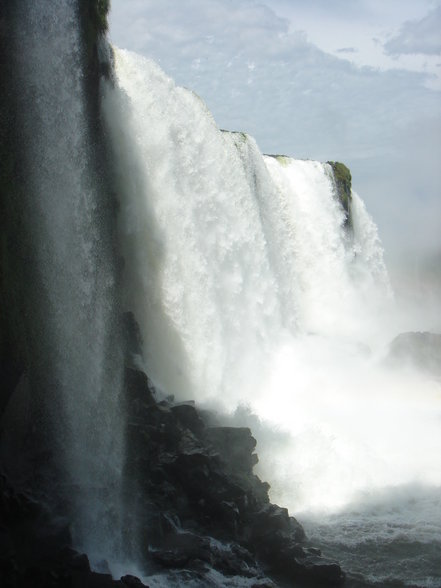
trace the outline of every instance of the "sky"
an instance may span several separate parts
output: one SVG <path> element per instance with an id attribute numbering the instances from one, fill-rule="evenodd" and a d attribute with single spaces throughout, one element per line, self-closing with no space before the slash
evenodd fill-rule
<path id="1" fill-rule="evenodd" d="M 179 84 L 192 89 L 205 101 L 220 128 L 245 131 L 255 138 L 262 152 L 310 159 L 343 161 L 351 169 L 354 189 L 360 194 L 378 225 L 388 259 L 441 252 L 441 0 L 268 0 L 112 0 L 110 19 L 110 37 L 113 44 L 152 58 Z"/>

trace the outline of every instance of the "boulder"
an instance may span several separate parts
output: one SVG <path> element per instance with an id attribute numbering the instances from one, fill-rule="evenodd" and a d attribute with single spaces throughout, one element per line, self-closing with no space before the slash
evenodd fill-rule
<path id="1" fill-rule="evenodd" d="M 410 365 L 418 369 L 437 377 L 441 377 L 441 334 L 426 332 L 406 332 L 399 335 L 393 339 L 389 346 L 389 352 L 386 360 L 388 364 L 395 366 L 401 366 Z"/>
<path id="2" fill-rule="evenodd" d="M 205 437 L 219 453 L 224 462 L 231 471 L 243 473 L 251 473 L 253 466 L 258 462 L 257 455 L 253 453 L 257 443 L 249 428 L 241 427 L 207 427 L 205 433 Z"/>
<path id="3" fill-rule="evenodd" d="M 177 403 L 170 407 L 173 414 L 182 427 L 188 429 L 197 435 L 201 434 L 205 426 L 203 421 L 199 415 L 193 402 L 185 402 L 181 403 Z"/>

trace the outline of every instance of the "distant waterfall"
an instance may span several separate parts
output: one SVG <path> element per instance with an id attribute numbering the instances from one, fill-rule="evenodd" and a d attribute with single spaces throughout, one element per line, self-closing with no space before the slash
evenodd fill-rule
<path id="1" fill-rule="evenodd" d="M 363 337 L 365 328 L 361 321 L 370 320 L 376 304 L 384 303 L 390 293 L 390 288 L 377 229 L 367 212 L 364 204 L 356 193 L 352 192 L 351 211 L 351 230 L 345 226 L 345 213 L 335 193 L 331 165 L 314 161 L 300 161 L 285 157 L 265 157 L 265 163 L 279 191 L 279 224 L 284 223 L 287 229 L 290 252 L 284 256 L 295 261 L 295 279 L 284 270 L 283 279 L 297 280 L 296 295 L 299 315 L 299 325 L 303 331 L 321 334 Z"/>
<path id="2" fill-rule="evenodd" d="M 77 3 L 63 0 L 30 0 L 17 2 L 13 9 L 14 23 L 13 40 L 18 93 L 19 132 L 24 145 L 21 164 L 25 169 L 26 181 L 24 202 L 20 203 L 24 229 L 30 236 L 29 267 L 34 279 L 28 295 L 34 302 L 33 315 L 31 374 L 32 395 L 40 395 L 38 410 L 44 414 L 41 428 L 50 434 L 50 446 L 61 474 L 61 487 L 47 489 L 72 504 L 73 542 L 93 556 L 98 550 L 107 556 L 114 552 L 118 538 L 119 489 L 122 457 L 122 422 L 120 417 L 119 398 L 122 380 L 122 354 L 117 340 L 116 283 L 111 228 L 111 200 L 104 177 L 99 173 L 94 156 L 95 138 L 89 128 L 85 88 L 84 59 Z"/>

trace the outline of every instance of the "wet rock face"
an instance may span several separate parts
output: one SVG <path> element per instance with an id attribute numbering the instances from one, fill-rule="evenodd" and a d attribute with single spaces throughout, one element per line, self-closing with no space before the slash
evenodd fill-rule
<path id="1" fill-rule="evenodd" d="M 257 463 L 256 442 L 248 428 L 220 427 L 207 426 L 192 402 L 182 403 L 157 399 L 151 384 L 143 373 L 128 367 L 126 373 L 126 390 L 128 421 L 127 434 L 126 491 L 127 511 L 135 510 L 140 514 L 131 533 L 141 538 L 142 556 L 147 566 L 149 561 L 165 570 L 191 570 L 200 574 L 202 570 L 213 569 L 224 575 L 248 577 L 271 584 L 267 576 L 275 574 L 286 581 L 313 586 L 343 584 L 344 575 L 338 565 L 322 557 L 319 551 L 306 547 L 303 527 L 285 509 L 270 503 L 268 496 L 269 485 L 253 474 L 253 466 Z"/>
<path id="2" fill-rule="evenodd" d="M 339 586 L 345 581 L 339 565 L 321 556 L 320 551 L 307 545 L 303 528 L 285 509 L 269 502 L 268 493 L 269 486 L 253 474 L 256 442 L 248 428 L 219 427 L 207 426 L 192 402 L 176 403 L 169 399 L 160 400 L 147 376 L 136 369 L 126 367 L 125 388 L 127 419 L 126 438 L 127 452 L 124 473 L 124 493 L 128 558 L 135 555 L 141 566 L 177 585 L 210 586 L 212 575 L 217 574 L 216 586 L 240 577 L 240 585 L 267 588 L 278 586 Z M 27 493 L 14 490 L 5 476 L 0 476 L 0 586 L 21 588 L 26 586 L 72 588 L 87 586 L 93 588 L 140 587 L 144 585 L 137 577 L 125 576 L 116 582 L 109 574 L 92 571 L 87 557 L 72 550 L 68 521 L 56 519 Z"/>
<path id="3" fill-rule="evenodd" d="M 351 209 L 352 193 L 351 189 L 352 183 L 352 179 L 350 171 L 342 162 L 329 161 L 327 162 L 331 167 L 335 183 L 336 193 L 339 200 L 345 212 L 346 215 L 345 226 L 351 226 Z"/>
<path id="4" fill-rule="evenodd" d="M 256 446 L 256 441 L 253 437 L 249 428 L 229 427 L 210 427 L 205 430 L 205 438 L 217 451 L 227 467 L 230 468 L 231 472 L 237 474 L 250 474 L 254 465 L 258 462 L 257 454 L 253 453 Z"/>

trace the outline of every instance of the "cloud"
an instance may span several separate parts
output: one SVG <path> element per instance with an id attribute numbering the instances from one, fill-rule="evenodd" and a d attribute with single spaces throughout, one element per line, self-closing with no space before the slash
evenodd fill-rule
<path id="1" fill-rule="evenodd" d="M 359 0 L 356 2 L 349 2 L 346 0 L 333 0 L 331 8 L 329 0 L 310 0 L 306 3 L 305 0 L 271 0 L 271 6 L 277 11 L 292 12 L 293 15 L 306 12 L 312 15 L 321 16 L 328 14 L 332 12 L 333 17 L 338 19 L 351 21 L 358 20 L 362 17 L 365 17 L 371 13 L 371 8 L 372 0 Z"/>
<path id="2" fill-rule="evenodd" d="M 408 21 L 403 24 L 398 35 L 389 40 L 384 46 L 385 52 L 391 55 L 415 54 L 437 55 L 441 53 L 441 6 L 438 6 L 423 18 L 419 20 Z"/>
<path id="3" fill-rule="evenodd" d="M 180 57 L 184 58 L 189 55 L 201 57 L 200 53 L 210 45 L 212 55 L 215 50 L 224 50 L 221 46 L 227 40 L 229 53 L 234 52 L 244 45 L 255 47 L 263 40 L 267 39 L 272 35 L 285 34 L 288 29 L 288 21 L 279 17 L 270 9 L 262 4 L 255 4 L 247 0 L 207 0 L 184 0 L 178 3 L 171 0 L 164 0 L 160 3 L 152 0 L 132 0 L 128 2 L 112 1 L 111 24 L 114 35 L 123 40 L 126 46 L 136 46 L 137 51 L 158 54 L 169 57 L 170 53 L 180 52 Z"/>
<path id="4" fill-rule="evenodd" d="M 352 47 L 344 47 L 337 49 L 338 54 L 339 53 L 349 53 L 347 54 L 357 53 L 358 51 L 356 48 Z"/>

